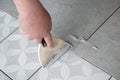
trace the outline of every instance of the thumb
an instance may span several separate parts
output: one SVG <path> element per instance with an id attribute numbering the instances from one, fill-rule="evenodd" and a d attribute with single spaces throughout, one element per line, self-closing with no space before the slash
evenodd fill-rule
<path id="1" fill-rule="evenodd" d="M 51 33 L 48 34 L 48 35 L 44 37 L 44 38 L 46 42 L 48 47 L 52 48 L 53 46 L 53 41 Z"/>

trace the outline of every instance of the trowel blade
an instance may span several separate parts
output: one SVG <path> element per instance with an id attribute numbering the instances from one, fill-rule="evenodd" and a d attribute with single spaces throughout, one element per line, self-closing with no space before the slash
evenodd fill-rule
<path id="1" fill-rule="evenodd" d="M 45 67 L 48 67 L 52 65 L 62 57 L 71 47 L 69 44 L 65 44 L 65 46 L 60 50 L 52 57 L 50 61 Z"/>
<path id="2" fill-rule="evenodd" d="M 63 55 L 71 48 L 71 45 L 68 43 L 58 38 L 55 38 L 54 36 L 53 40 L 54 46 L 53 48 L 44 47 L 41 45 L 39 45 L 38 50 L 38 56 L 40 64 L 42 67 L 47 67 L 53 64 L 54 63 Z"/>

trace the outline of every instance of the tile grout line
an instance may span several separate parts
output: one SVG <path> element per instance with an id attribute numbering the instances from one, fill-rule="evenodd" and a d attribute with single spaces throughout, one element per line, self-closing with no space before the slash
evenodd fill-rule
<path id="1" fill-rule="evenodd" d="M 43 66 L 40 66 L 29 78 L 26 80 L 30 80 L 42 67 Z"/>
<path id="2" fill-rule="evenodd" d="M 2 40 L 0 42 L 1 43 L 5 40 L 16 31 L 20 28 L 16 28 L 14 31 L 7 36 Z M 42 67 L 39 67 L 27 80 L 29 80 L 39 71 Z M 17 18 L 17 17 L 12 15 L 8 12 L 5 10 L 0 8 L 2 10 L 10 15 L 15 18 Z M 9 79 L 14 80 L 12 78 Z M 6 74 L 5 72 L 4 74 Z M 8 77 L 9 77 L 9 76 L 8 75 Z"/>
<path id="3" fill-rule="evenodd" d="M 114 14 L 115 13 L 120 9 L 120 6 L 119 6 L 107 17 L 104 21 L 104 23 L 103 21 L 99 27 L 98 25 L 98 27 L 86 40 L 88 41 L 99 29 L 111 18 Z"/>
<path id="4" fill-rule="evenodd" d="M 10 15 L 16 19 L 17 19 L 17 17 L 13 15 L 11 15 L 13 14 L 9 12 L 4 9 L 0 8 L 0 10 L 4 11 L 5 12 Z"/>
<path id="5" fill-rule="evenodd" d="M 6 76 L 12 80 L 14 80 L 9 76 L 7 75 L 9 74 L 7 74 L 3 71 L 0 69 L 1 72 Z"/>
<path id="6" fill-rule="evenodd" d="M 107 80 L 111 80 L 112 76 L 109 76 L 111 77 Z"/>
<path id="7" fill-rule="evenodd" d="M 18 27 L 9 34 L 0 41 L 0 44 L 5 40 L 16 31 L 20 28 Z M 5 12 L 15 18 L 16 18 L 16 17 L 10 14 L 10 13 L 5 10 L 0 8 L 0 10 L 1 10 Z"/>
<path id="8" fill-rule="evenodd" d="M 0 44 L 5 40 L 16 31 L 19 29 L 18 27 L 9 34 L 0 41 Z M 9 75 L 0 69 L 1 72 L 10 79 L 13 80 Z M 6 11 L 0 8 L 1 10 L 12 16 L 14 15 L 12 15 Z"/>
<path id="9" fill-rule="evenodd" d="M 91 34 L 86 40 L 88 41 L 100 28 L 113 16 L 120 8 L 120 6 L 119 6 L 107 17 L 109 18 L 106 18 L 104 22 Z M 109 75 L 110 75 L 110 78 L 107 80 L 110 80 L 112 78 L 111 74 L 110 74 L 97 66 L 89 61 L 82 57 L 81 58 L 83 59 L 96 67 Z"/>
<path id="10" fill-rule="evenodd" d="M 109 80 L 111 77 L 111 74 L 110 74 L 104 70 L 100 68 L 86 59 L 82 57 L 81 58 L 89 63 L 97 68 L 101 70 L 110 76 L 110 78 L 107 79 Z"/>
<path id="11" fill-rule="evenodd" d="M 0 44 L 10 36 L 16 31 L 20 28 L 16 28 L 15 30 L 10 33 L 10 34 L 0 41 Z"/>

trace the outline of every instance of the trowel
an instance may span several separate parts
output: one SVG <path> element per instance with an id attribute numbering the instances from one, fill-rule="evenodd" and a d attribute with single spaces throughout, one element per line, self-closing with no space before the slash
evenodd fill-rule
<path id="1" fill-rule="evenodd" d="M 65 41 L 59 38 L 55 37 L 53 37 L 53 47 L 51 48 L 48 47 L 44 39 L 43 38 L 40 45 L 39 43 L 38 52 L 38 56 L 40 64 L 42 67 L 47 67 L 52 65 L 53 64 L 63 55 L 71 48 L 71 45 Z"/>

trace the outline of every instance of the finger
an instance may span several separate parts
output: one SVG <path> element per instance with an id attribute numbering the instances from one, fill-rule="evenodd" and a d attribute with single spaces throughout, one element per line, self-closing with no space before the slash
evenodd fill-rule
<path id="1" fill-rule="evenodd" d="M 52 48 L 53 46 L 53 42 L 51 34 L 49 33 L 48 35 L 44 37 L 44 38 L 46 42 L 48 47 Z"/>
<path id="2" fill-rule="evenodd" d="M 26 36 L 29 40 L 33 40 L 33 37 L 28 35 Z"/>
<path id="3" fill-rule="evenodd" d="M 33 40 L 35 41 L 33 42 L 36 42 L 38 44 L 41 42 L 42 38 L 37 38 Z"/>

